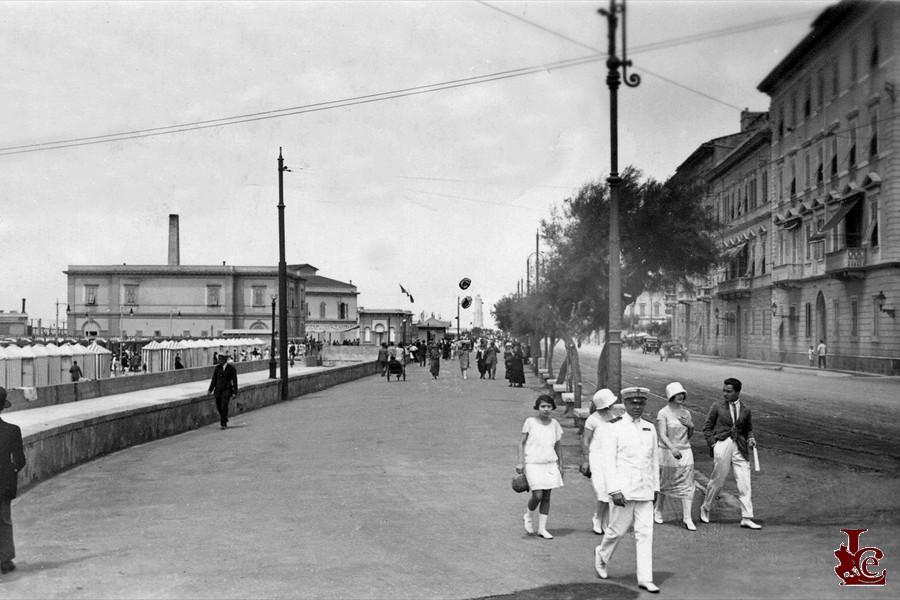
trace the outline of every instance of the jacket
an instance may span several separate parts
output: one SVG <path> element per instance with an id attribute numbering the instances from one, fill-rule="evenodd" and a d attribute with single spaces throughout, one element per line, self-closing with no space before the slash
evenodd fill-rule
<path id="1" fill-rule="evenodd" d="M 599 451 L 599 461 L 607 493 L 621 492 L 627 501 L 653 501 L 655 492 L 660 491 L 656 428 L 653 424 L 643 419 L 634 420 L 626 414 L 624 417 L 611 421 L 604 429 Z"/>
<path id="2" fill-rule="evenodd" d="M 232 365 L 227 363 L 224 366 L 220 364 L 216 366 L 213 375 L 208 391 L 214 393 L 216 397 L 232 396 L 238 393 L 238 385 L 236 368 Z"/>
<path id="3" fill-rule="evenodd" d="M 722 399 L 711 406 L 703 429 L 704 438 L 711 449 L 717 442 L 730 438 L 734 439 L 738 449 L 745 458 L 749 458 L 749 451 L 748 440 L 752 435 L 751 411 L 745 402 L 741 402 L 740 409 L 736 423 L 732 420 L 730 403 Z"/>
<path id="4" fill-rule="evenodd" d="M 0 419 L 0 496 L 11 499 L 15 498 L 17 494 L 18 473 L 23 469 L 26 463 L 26 459 L 24 454 L 21 430 L 18 426 L 8 423 Z"/>

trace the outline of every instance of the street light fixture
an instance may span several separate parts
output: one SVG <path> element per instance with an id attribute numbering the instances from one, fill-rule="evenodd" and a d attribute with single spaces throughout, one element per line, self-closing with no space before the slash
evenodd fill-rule
<path id="1" fill-rule="evenodd" d="M 625 17 L 625 0 L 609 0 L 609 10 L 599 9 L 599 13 L 608 19 L 608 57 L 606 62 L 608 70 L 606 81 L 610 91 L 610 175 L 607 179 L 610 197 L 609 248 L 609 324 L 607 333 L 608 355 L 608 376 L 607 387 L 617 394 L 621 388 L 621 324 L 622 320 L 621 293 L 620 236 L 619 211 L 621 186 L 623 181 L 618 172 L 618 111 L 617 90 L 622 80 L 628 87 L 637 87 L 640 83 L 640 77 L 636 74 L 628 74 L 627 69 L 632 63 L 627 59 Z M 618 22 L 618 13 L 622 13 L 622 59 L 616 55 L 616 30 Z"/>

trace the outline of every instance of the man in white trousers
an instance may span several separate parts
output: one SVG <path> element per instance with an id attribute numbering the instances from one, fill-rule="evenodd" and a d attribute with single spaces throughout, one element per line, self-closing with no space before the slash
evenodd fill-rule
<path id="1" fill-rule="evenodd" d="M 652 554 L 654 502 L 659 491 L 659 474 L 657 449 L 657 435 L 655 425 L 641 418 L 650 392 L 647 388 L 632 387 L 621 390 L 621 394 L 627 415 L 610 423 L 600 447 L 601 466 L 611 503 L 610 521 L 603 540 L 595 549 L 595 568 L 599 576 L 604 579 L 608 578 L 607 566 L 620 540 L 633 525 L 635 535 L 638 587 L 653 593 L 659 592 L 659 587 L 653 583 Z"/>

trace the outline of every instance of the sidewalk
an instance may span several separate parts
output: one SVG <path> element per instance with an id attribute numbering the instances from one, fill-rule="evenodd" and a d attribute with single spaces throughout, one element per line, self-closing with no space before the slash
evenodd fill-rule
<path id="1" fill-rule="evenodd" d="M 446 361 L 436 382 L 425 369 L 410 365 L 406 381 L 388 381 L 375 375 L 238 416 L 227 431 L 209 426 L 102 457 L 39 484 L 13 502 L 19 570 L 0 579 L 4 598 L 275 598 L 475 598 L 506 594 L 512 597 L 631 598 L 642 596 L 634 578 L 633 540 L 624 539 L 610 568 L 610 580 L 600 581 L 593 570 L 592 550 L 600 538 L 589 530 L 594 498 L 590 482 L 577 472 L 578 436 L 570 420 L 554 415 L 564 426 L 565 487 L 553 493 L 549 525 L 554 541 L 526 535 L 521 522 L 526 496 L 510 491 L 518 437 L 540 387 L 527 371 L 528 388 L 510 388 L 501 380 L 462 379 L 454 362 Z M 844 598 L 832 569 L 841 534 L 834 525 L 768 521 L 763 532 L 743 531 L 723 508 L 713 523 L 692 534 L 670 522 L 654 528 L 654 576 L 667 598 Z M 900 552 L 896 525 L 885 524 L 890 542 L 881 547 L 889 557 Z"/>

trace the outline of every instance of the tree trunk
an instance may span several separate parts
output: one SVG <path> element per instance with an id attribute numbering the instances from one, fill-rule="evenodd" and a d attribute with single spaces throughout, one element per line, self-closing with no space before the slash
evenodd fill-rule
<path id="1" fill-rule="evenodd" d="M 597 371 L 597 382 L 598 389 L 608 388 L 608 381 L 609 377 L 608 368 L 608 345 L 605 340 L 599 357 Z"/>
<path id="2" fill-rule="evenodd" d="M 582 379 L 578 355 L 578 346 L 571 337 L 566 338 L 567 360 L 571 370 L 571 376 L 572 390 L 576 393 L 575 398 L 575 408 L 581 408 L 581 399 L 578 390 L 582 383 Z"/>

